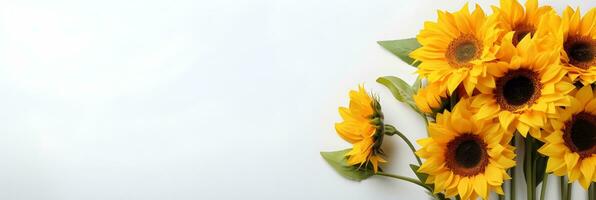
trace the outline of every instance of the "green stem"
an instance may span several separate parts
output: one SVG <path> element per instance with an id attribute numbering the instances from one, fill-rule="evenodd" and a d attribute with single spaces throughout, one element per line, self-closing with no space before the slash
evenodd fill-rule
<path id="1" fill-rule="evenodd" d="M 530 180 L 532 185 L 531 189 L 532 191 L 532 195 L 533 199 L 537 199 L 538 198 L 537 196 L 536 189 L 538 185 L 536 176 L 537 176 L 537 172 L 536 167 L 537 163 L 535 158 L 537 157 L 535 156 L 533 151 L 534 149 L 534 145 L 536 145 L 534 141 L 534 138 L 531 138 L 531 156 L 532 154 L 531 161 L 531 178 Z"/>
<path id="2" fill-rule="evenodd" d="M 397 175 L 381 172 L 377 172 L 376 175 L 384 176 L 393 178 L 405 181 L 412 183 L 413 183 L 420 186 L 429 191 L 432 193 L 432 190 L 427 186 L 421 182 L 412 178 L 407 177 L 403 176 Z"/>
<path id="3" fill-rule="evenodd" d="M 588 199 L 591 200 L 596 200 L 596 185 L 593 183 L 592 183 L 589 189 L 588 196 L 589 194 Z"/>
<path id="4" fill-rule="evenodd" d="M 421 159 L 416 155 L 416 150 L 412 143 L 409 140 L 405 135 L 395 129 L 396 128 L 390 125 L 385 125 L 386 127 L 386 129 L 391 129 L 395 130 L 391 132 L 394 132 L 392 133 L 398 135 L 409 147 L 416 159 L 419 165 L 422 165 Z"/>
<path id="5" fill-rule="evenodd" d="M 535 200 L 534 195 L 534 189 L 532 174 L 533 173 L 532 168 L 533 168 L 532 163 L 532 146 L 531 137 L 527 136 L 525 144 L 525 153 L 524 162 L 525 172 L 527 191 L 527 200 Z"/>
<path id="6" fill-rule="evenodd" d="M 593 194 L 594 190 L 593 192 L 594 185 L 592 183 L 588 189 L 588 195 L 587 193 L 588 197 L 588 200 L 593 200 Z"/>
<path id="7" fill-rule="evenodd" d="M 567 192 L 566 189 L 565 177 L 563 176 L 560 177 L 560 183 L 559 181 L 561 193 L 561 200 L 565 200 L 566 196 L 567 196 L 566 193 Z"/>
<path id="8" fill-rule="evenodd" d="M 515 200 L 516 198 L 516 188 L 515 175 L 515 171 L 517 167 L 516 165 L 515 167 L 514 167 L 510 169 L 510 173 L 512 178 L 510 184 L 510 200 Z M 512 146 L 514 146 L 515 148 L 517 141 L 516 143 L 516 138 L 517 140 L 519 134 L 515 134 L 511 142 Z"/>
<path id="9" fill-rule="evenodd" d="M 498 195 L 498 199 L 501 200 L 505 200 L 505 196 L 503 195 Z"/>
<path id="10" fill-rule="evenodd" d="M 542 184 L 541 191 L 540 200 L 544 200 L 545 198 L 545 193 L 548 181 L 549 175 L 550 174 L 546 173 L 545 172 Z"/>
<path id="11" fill-rule="evenodd" d="M 568 183 L 567 185 L 567 189 L 566 198 L 567 200 L 571 200 L 572 186 L 573 186 L 572 183 Z"/>

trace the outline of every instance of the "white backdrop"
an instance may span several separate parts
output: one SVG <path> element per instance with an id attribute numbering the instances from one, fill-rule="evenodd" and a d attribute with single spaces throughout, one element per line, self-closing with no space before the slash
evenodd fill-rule
<path id="1" fill-rule="evenodd" d="M 336 107 L 348 104 L 348 91 L 361 83 L 380 95 L 387 121 L 414 139 L 426 135 L 421 118 L 393 99 L 387 90 L 374 82 L 377 76 L 396 75 L 412 83 L 414 69 L 406 65 L 377 45 L 375 41 L 414 37 L 426 20 L 435 20 L 436 9 L 458 10 L 465 1 L 395 0 L 358 1 L 332 0 L 226 0 L 118 1 L 33 0 L 11 1 L 2 0 L 0 8 L 0 199 L 46 199 L 50 200 L 115 199 L 426 199 L 424 191 L 413 185 L 377 177 L 358 183 L 345 180 L 335 173 L 319 155 L 319 151 L 339 150 L 350 146 L 336 135 L 332 124 L 340 120 Z M 385 170 L 413 177 L 407 166 L 415 161 L 406 146 L 396 138 L 388 138 L 384 144 L 390 163 Z M 594 7 L 596 2 L 577 0 L 566 2 L 551 0 L 541 3 L 552 3 L 559 11 L 567 4 L 584 8 Z M 555 179 L 551 178 L 550 199 L 558 199 Z M 576 184 L 575 197 L 585 196 Z M 482 1 L 484 8 L 497 3 Z M 526 196 L 519 190 L 518 196 Z"/>

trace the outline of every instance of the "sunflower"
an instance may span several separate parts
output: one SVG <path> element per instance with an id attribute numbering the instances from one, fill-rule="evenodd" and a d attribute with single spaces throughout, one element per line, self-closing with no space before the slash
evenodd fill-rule
<path id="1" fill-rule="evenodd" d="M 498 61 L 488 64 L 488 74 L 480 80 L 477 87 L 480 92 L 473 100 L 472 106 L 479 108 L 476 118 L 483 119 L 497 115 L 500 123 L 504 129 L 512 132 L 516 130 L 525 137 L 529 131 L 535 138 L 541 138 L 541 129 L 549 117 L 557 117 L 556 106 L 569 106 L 569 98 L 565 95 L 575 88 L 565 76 L 566 72 L 559 63 L 558 49 L 547 51 L 538 51 L 536 40 L 526 36 L 515 47 L 513 44 L 514 32 L 510 32 L 504 36 L 498 55 Z"/>
<path id="2" fill-rule="evenodd" d="M 549 6 L 544 6 L 538 7 L 538 3 L 537 0 L 527 0 L 525 4 L 525 10 L 517 0 L 500 0 L 500 7 L 492 7 L 494 12 L 498 17 L 498 27 L 504 31 L 503 33 L 514 32 L 513 39 L 513 44 L 517 45 L 521 39 L 527 35 L 531 37 L 535 34 L 540 24 L 541 17 L 547 14 L 554 14 L 554 10 Z"/>
<path id="3" fill-rule="evenodd" d="M 438 18 L 437 22 L 425 22 L 424 29 L 417 35 L 417 39 L 422 46 L 411 53 L 410 56 L 421 63 L 417 72 L 423 77 L 427 78 L 431 82 L 435 82 L 439 81 L 445 83 L 447 87 L 441 87 L 449 92 L 447 94 L 451 94 L 460 86 L 470 96 L 474 90 L 475 86 L 478 81 L 477 77 L 486 72 L 484 64 L 495 59 L 495 54 L 498 48 L 494 44 L 498 39 L 499 31 L 496 27 L 495 17 L 487 17 L 481 8 L 477 5 L 472 13 L 469 12 L 468 3 L 462 9 L 454 13 L 443 11 L 438 11 Z"/>
<path id="4" fill-rule="evenodd" d="M 554 132 L 545 138 L 545 144 L 537 151 L 549 157 L 546 170 L 558 176 L 568 175 L 570 183 L 578 180 L 582 187 L 587 190 L 590 184 L 596 181 L 596 147 L 596 116 L 596 90 L 587 85 L 580 89 L 571 100 L 571 106 L 564 109 L 560 109 L 560 118 L 553 121 Z"/>
<path id="5" fill-rule="evenodd" d="M 369 163 L 373 165 L 373 169 L 376 173 L 378 169 L 378 164 L 387 162 L 381 157 L 382 151 L 380 147 L 382 143 L 383 135 L 383 116 L 380 105 L 377 99 L 370 97 L 361 84 L 358 91 L 351 90 L 349 94 L 350 98 L 349 108 L 343 107 L 339 107 L 339 112 L 343 120 L 341 123 L 336 123 L 335 128 L 340 137 L 353 145 L 353 149 L 346 154 L 348 164 L 362 166 Z"/>
<path id="6" fill-rule="evenodd" d="M 496 123 L 491 120 L 477 120 L 472 117 L 475 110 L 471 107 L 468 99 L 462 99 L 454 108 L 452 112 L 447 111 L 437 115 L 436 122 L 429 124 L 428 128 L 430 137 L 416 141 L 423 147 L 415 153 L 420 157 L 426 159 L 419 169 L 419 172 L 429 174 L 426 184 L 434 184 L 434 193 L 443 192 L 450 197 L 459 194 L 464 200 L 481 198 L 487 199 L 490 191 L 494 191 L 499 194 L 504 194 L 501 186 L 504 180 L 511 179 L 505 171 L 515 165 L 515 159 L 514 147 L 509 145 L 512 135 L 508 133 Z"/>
<path id="7" fill-rule="evenodd" d="M 596 8 L 592 8 L 589 12 L 582 17 L 579 8 L 577 10 L 567 7 L 563 13 L 561 25 L 563 47 L 561 53 L 561 59 L 569 73 L 569 77 L 574 80 L 578 80 L 585 85 L 588 85 L 596 82 Z"/>
<path id="8" fill-rule="evenodd" d="M 446 99 L 447 97 L 446 91 L 445 87 L 446 87 L 444 83 L 440 81 L 430 83 L 430 84 L 423 88 L 421 88 L 413 98 L 417 108 L 421 111 L 425 113 L 432 113 L 434 109 L 441 108 L 442 104 L 442 99 Z"/>

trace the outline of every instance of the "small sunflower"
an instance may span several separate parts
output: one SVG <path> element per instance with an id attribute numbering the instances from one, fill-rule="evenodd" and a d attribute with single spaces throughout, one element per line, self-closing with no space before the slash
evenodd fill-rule
<path id="1" fill-rule="evenodd" d="M 589 12 L 582 17 L 579 8 L 577 10 L 567 7 L 563 13 L 561 25 L 563 38 L 563 47 L 561 53 L 561 59 L 569 73 L 570 78 L 581 81 L 585 86 L 596 82 L 596 8 L 592 8 Z"/>
<path id="2" fill-rule="evenodd" d="M 596 90 L 587 85 L 580 89 L 571 100 L 571 106 L 564 109 L 560 109 L 560 118 L 553 121 L 554 132 L 545 138 L 545 144 L 537 151 L 549 157 L 546 170 L 558 176 L 568 175 L 570 183 L 578 180 L 582 187 L 587 190 L 590 184 L 596 181 L 596 144 Z"/>
<path id="3" fill-rule="evenodd" d="M 494 45 L 499 36 L 499 31 L 496 27 L 495 17 L 487 17 L 478 4 L 472 13 L 470 13 L 467 3 L 462 9 L 457 12 L 453 13 L 442 11 L 438 11 L 438 22 L 425 22 L 424 29 L 418 34 L 417 39 L 422 46 L 411 53 L 410 56 L 421 63 L 417 72 L 423 77 L 428 78 L 429 82 L 441 82 L 445 83 L 447 87 L 441 87 L 448 91 L 448 94 L 452 94 L 460 85 L 470 97 L 474 90 L 475 86 L 478 81 L 477 77 L 486 72 L 484 63 L 494 60 L 498 46 Z"/>
<path id="4" fill-rule="evenodd" d="M 538 51 L 536 42 L 533 38 L 527 37 L 523 38 L 516 47 L 512 42 L 514 33 L 510 32 L 504 36 L 498 56 L 498 62 L 488 64 L 488 75 L 482 79 L 477 87 L 481 94 L 476 95 L 471 105 L 480 109 L 475 117 L 483 119 L 497 115 L 502 127 L 512 132 L 516 130 L 525 137 L 529 131 L 536 138 L 541 138 L 541 129 L 549 117 L 556 117 L 557 113 L 555 107 L 569 105 L 569 98 L 565 95 L 575 88 L 565 77 L 566 72 L 559 63 L 558 49 L 547 51 Z"/>
<path id="5" fill-rule="evenodd" d="M 341 123 L 336 123 L 335 128 L 340 137 L 353 145 L 353 149 L 346 154 L 348 164 L 362 166 L 369 163 L 373 165 L 373 169 L 376 173 L 378 169 L 378 164 L 387 162 L 380 156 L 382 153 L 381 146 L 384 133 L 383 118 L 380 105 L 377 99 L 370 97 L 361 84 L 358 91 L 351 90 L 349 94 L 350 100 L 349 108 L 343 107 L 339 107 L 339 112 L 343 120 Z"/>
<path id="6" fill-rule="evenodd" d="M 547 14 L 554 14 L 554 10 L 549 6 L 544 6 L 538 7 L 538 3 L 537 0 L 527 0 L 525 4 L 525 8 L 516 0 L 500 0 L 500 7 L 493 6 L 492 8 L 495 14 L 498 15 L 498 27 L 504 31 L 503 33 L 514 32 L 513 39 L 513 44 L 517 45 L 521 39 L 527 35 L 533 37 L 540 24 L 541 17 Z"/>
<path id="7" fill-rule="evenodd" d="M 420 89 L 417 93 L 413 98 L 416 105 L 419 110 L 425 113 L 432 113 L 434 108 L 435 109 L 441 108 L 442 104 L 442 99 L 447 98 L 446 89 L 445 90 L 446 85 L 440 81 L 431 83 L 425 87 Z"/>
<path id="8" fill-rule="evenodd" d="M 428 128 L 430 137 L 416 141 L 422 148 L 415 153 L 426 160 L 420 167 L 419 172 L 429 174 L 426 184 L 434 184 L 434 193 L 443 192 L 450 197 L 459 194 L 464 200 L 481 198 L 486 199 L 491 190 L 499 194 L 504 194 L 501 186 L 504 180 L 511 179 L 505 171 L 515 165 L 515 157 L 514 148 L 508 144 L 512 136 L 492 120 L 477 120 L 472 117 L 474 112 L 468 99 L 461 99 L 451 112 L 447 111 L 437 115 L 436 122 L 429 124 Z"/>

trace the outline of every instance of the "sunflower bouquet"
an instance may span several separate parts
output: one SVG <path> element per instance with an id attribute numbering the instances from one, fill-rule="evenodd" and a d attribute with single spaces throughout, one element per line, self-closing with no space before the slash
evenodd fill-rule
<path id="1" fill-rule="evenodd" d="M 420 148 L 416 149 L 411 141 L 394 126 L 384 123 L 384 116 L 377 96 L 367 92 L 362 85 L 349 93 L 349 107 L 340 107 L 339 112 L 343 121 L 335 124 L 335 129 L 341 138 L 352 144 L 352 148 L 330 152 L 321 152 L 322 157 L 340 174 L 346 178 L 359 181 L 375 175 L 389 177 L 419 185 L 435 199 L 488 199 L 494 192 L 499 199 L 516 199 L 514 178 L 524 178 L 526 200 L 545 199 L 545 190 L 550 173 L 559 177 L 561 199 L 571 199 L 571 187 L 576 181 L 587 192 L 589 200 L 596 200 L 596 69 L 596 8 L 591 8 L 583 16 L 579 8 L 566 7 L 561 15 L 548 5 L 539 6 L 537 0 L 527 0 L 523 6 L 515 0 L 501 0 L 499 6 L 492 6 L 492 14 L 486 14 L 478 4 L 471 10 L 467 3 L 457 12 L 438 11 L 438 20 L 425 22 L 424 27 L 415 38 L 377 42 L 383 47 L 408 64 L 417 68 L 418 79 L 411 85 L 395 76 L 378 77 L 377 82 L 389 89 L 395 98 L 420 114 L 422 120 L 426 122 L 428 137 L 416 140 Z M 384 137 L 396 135 L 403 140 L 412 151 L 418 163 L 410 164 L 414 177 L 402 176 L 383 171 L 380 165 L 388 162 L 381 147 Z M 521 168 L 522 174 L 515 174 L 515 168 Z M 521 157 L 518 165 L 515 157 Z"/>

